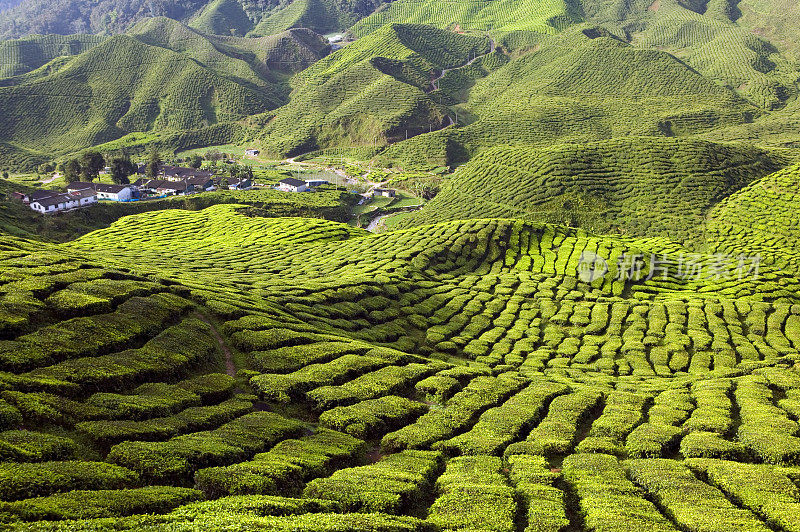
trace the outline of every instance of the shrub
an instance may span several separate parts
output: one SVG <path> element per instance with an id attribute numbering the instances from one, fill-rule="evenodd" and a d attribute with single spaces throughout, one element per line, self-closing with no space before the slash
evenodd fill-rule
<path id="1" fill-rule="evenodd" d="M 78 448 L 75 442 L 68 438 L 44 433 L 25 430 L 11 430 L 0 432 L 0 456 L 4 460 L 26 462 L 38 462 L 52 460 L 63 460 L 73 458 Z"/>
<path id="2" fill-rule="evenodd" d="M 81 519 L 105 517 L 118 517 L 146 513 L 161 513 L 169 511 L 180 505 L 200 499 L 203 493 L 192 489 L 161 486 L 118 490 L 76 491 L 6 503 L 0 503 L 0 510 L 9 513 L 27 521 L 44 520 Z"/>
<path id="3" fill-rule="evenodd" d="M 379 369 L 356 378 L 340 386 L 324 386 L 313 390 L 307 393 L 306 397 L 314 403 L 319 410 L 327 410 L 336 406 L 344 406 L 386 395 L 394 395 L 408 392 L 415 382 L 435 372 L 438 368 L 436 364 L 421 364 L 416 363 L 405 366 L 391 366 Z"/>
<path id="4" fill-rule="evenodd" d="M 184 372 L 192 366 L 205 361 L 217 350 L 217 344 L 206 323 L 197 319 L 189 318 L 180 324 L 167 329 L 140 348 L 107 355 L 73 359 L 51 366 L 32 371 L 31 376 L 54 378 L 96 388 L 125 388 L 137 382 L 171 376 Z"/>
<path id="5" fill-rule="evenodd" d="M 304 490 L 304 497 L 326 499 L 338 501 L 346 511 L 399 513 L 420 501 L 441 469 L 442 461 L 441 453 L 427 451 L 405 451 L 391 455 L 374 464 L 353 468 L 337 470 L 331 477 L 313 480 Z"/>
<path id="6" fill-rule="evenodd" d="M 669 425 L 653 423 L 645 423 L 633 430 L 626 440 L 626 450 L 629 457 L 634 458 L 659 458 L 669 453 L 672 449 L 676 447 L 683 433 L 679 428 Z"/>
<path id="7" fill-rule="evenodd" d="M 552 472 L 545 458 L 538 456 L 514 455 L 508 458 L 510 469 L 510 478 L 520 496 L 520 501 L 523 508 L 527 509 L 527 526 L 524 532 L 549 531 L 556 531 L 564 529 L 570 524 L 566 514 L 566 506 L 563 492 L 552 485 L 559 475 Z"/>
<path id="8" fill-rule="evenodd" d="M 758 514 L 774 527 L 793 531 L 800 530 L 800 493 L 796 485 L 781 468 L 763 464 L 750 464 L 711 459 L 687 460 L 687 465 L 697 472 L 740 504 Z"/>
<path id="9" fill-rule="evenodd" d="M 570 452 L 574 446 L 577 438 L 579 426 L 593 410 L 598 407 L 602 398 L 602 393 L 587 390 L 556 397 L 550 404 L 548 414 L 541 423 L 532 430 L 525 441 L 512 444 L 506 448 L 505 455 L 524 454 L 557 455 L 564 455 Z"/>
<path id="10" fill-rule="evenodd" d="M 82 422 L 76 425 L 76 429 L 95 443 L 105 448 L 127 440 L 158 441 L 189 432 L 211 429 L 247 413 L 252 410 L 252 402 L 233 398 L 217 405 L 190 407 L 172 416 L 141 421 L 132 421 L 122 420 Z"/>
<path id="11" fill-rule="evenodd" d="M 512 441 L 518 438 L 523 431 L 539 422 L 544 415 L 549 402 L 559 395 L 567 392 L 568 388 L 564 385 L 539 381 L 534 381 L 527 387 L 510 398 L 500 406 L 490 409 L 483 413 L 470 431 L 445 441 L 434 444 L 435 449 L 452 449 L 464 454 L 498 454 Z"/>
<path id="12" fill-rule="evenodd" d="M 335 467 L 340 467 L 349 463 L 364 450 L 364 442 L 341 433 L 323 429 L 317 433 L 298 440 L 285 440 L 276 445 L 272 450 L 256 455 L 252 461 L 239 463 L 231 466 L 202 469 L 195 474 L 195 487 L 210 497 L 239 494 L 291 494 L 301 492 L 304 481 L 331 473 Z"/>
<path id="13" fill-rule="evenodd" d="M 594 530 L 617 531 L 638 530 L 661 531 L 674 531 L 672 524 L 659 512 L 654 505 L 643 497 L 640 492 L 627 477 L 623 468 L 613 456 L 601 454 L 576 454 L 565 458 L 563 466 L 563 474 L 566 481 L 573 487 L 580 499 L 580 510 L 587 527 Z"/>
<path id="14" fill-rule="evenodd" d="M 125 468 L 101 462 L 67 461 L 63 462 L 19 463 L 0 463 L 0 498 L 5 501 L 10 501 L 50 495 L 54 493 L 75 490 L 102 489 L 116 489 L 129 487 L 138 480 L 138 476 L 133 472 Z"/>
<path id="15" fill-rule="evenodd" d="M 391 430 L 398 428 L 417 418 L 428 410 L 425 404 L 394 396 L 387 396 L 376 399 L 364 401 L 351 406 L 344 406 L 325 411 L 320 415 L 319 423 L 329 428 L 342 431 L 362 439 L 369 439 L 380 436 Z"/>
<path id="16" fill-rule="evenodd" d="M 749 511 L 738 508 L 726 498 L 722 492 L 698 479 L 686 466 L 679 462 L 661 459 L 628 461 L 626 465 L 633 481 L 645 488 L 676 522 L 686 530 L 723 531 L 733 530 L 766 532 L 770 529 L 762 523 Z"/>
<path id="17" fill-rule="evenodd" d="M 680 449 L 680 453 L 686 458 L 717 458 L 725 460 L 748 460 L 747 448 L 739 442 L 725 440 L 718 433 L 697 431 L 688 434 L 681 440 Z"/>
<path id="18" fill-rule="evenodd" d="M 381 358 L 357 355 L 345 355 L 325 364 L 311 364 L 289 374 L 263 374 L 253 377 L 250 381 L 251 385 L 263 396 L 273 401 L 286 402 L 299 398 L 308 391 L 321 386 L 335 384 L 346 381 L 364 373 L 375 370 L 388 365 L 387 361 Z"/>
<path id="19" fill-rule="evenodd" d="M 302 431 L 302 423 L 287 419 L 270 412 L 256 412 L 236 419 L 212 431 L 175 437 L 165 442 L 123 442 L 113 447 L 107 456 L 109 461 L 136 471 L 145 479 L 157 481 L 173 480 L 182 481 L 190 477 L 196 469 L 234 462 L 273 445 L 283 439 L 297 435 Z"/>
<path id="20" fill-rule="evenodd" d="M 460 429 L 466 427 L 483 409 L 498 404 L 525 385 L 524 379 L 514 376 L 478 377 L 472 380 L 467 387 L 452 398 L 443 409 L 429 412 L 412 424 L 392 433 L 387 434 L 382 440 L 382 446 L 387 449 L 420 448 L 428 447 L 437 441 L 448 438 Z"/>

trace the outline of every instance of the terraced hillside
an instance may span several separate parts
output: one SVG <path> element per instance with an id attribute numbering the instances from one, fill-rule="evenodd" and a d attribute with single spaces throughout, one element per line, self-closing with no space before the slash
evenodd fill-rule
<path id="1" fill-rule="evenodd" d="M 131 34 L 112 37 L 69 59 L 58 58 L 30 72 L 5 80 L 0 90 L 0 101 L 4 111 L 0 124 L 0 142 L 41 162 L 58 155 L 117 139 L 128 133 L 145 131 L 176 132 L 193 136 L 197 145 L 227 142 L 242 130 L 234 121 L 283 105 L 288 91 L 285 85 L 287 75 L 303 68 L 326 53 L 329 49 L 319 36 L 300 30 L 264 40 L 251 41 L 207 37 L 166 18 L 150 20 L 134 28 Z M 19 61 L 12 69 L 21 70 L 25 62 Z"/>
<path id="2" fill-rule="evenodd" d="M 405 217 L 399 225 L 404 227 L 469 218 L 503 217 L 576 226 L 598 233 L 618 233 L 636 236 L 664 236 L 693 245 L 703 244 L 706 215 L 716 203 L 780 167 L 782 158 L 762 150 L 683 139 L 651 138 L 626 138 L 576 145 L 558 145 L 542 148 L 497 147 L 483 152 L 450 178 L 439 194 L 420 211 Z"/>
<path id="3" fill-rule="evenodd" d="M 385 155 L 388 160 L 399 159 L 405 162 L 422 158 L 440 164 L 462 162 L 483 148 L 501 144 L 540 145 L 554 143 L 578 143 L 627 136 L 688 136 L 723 126 L 751 122 L 761 111 L 734 91 L 713 82 L 665 52 L 636 48 L 594 28 L 573 27 L 555 36 L 537 35 L 527 44 L 536 50 L 511 60 L 476 79 L 463 100 L 454 99 L 455 109 L 459 111 L 461 128 L 450 128 L 391 147 Z M 438 92 L 449 92 L 443 81 Z"/>
<path id="4" fill-rule="evenodd" d="M 276 530 L 669 530 L 794 530 L 800 496 L 795 483 L 800 462 L 796 397 L 800 390 L 800 281 L 769 264 L 755 265 L 714 255 L 694 255 L 665 238 L 602 237 L 559 226 L 500 219 L 456 221 L 375 235 L 325 220 L 250 217 L 242 206 L 218 205 L 199 211 L 173 210 L 139 214 L 63 245 L 36 244 L 3 237 L 0 294 L 1 439 L 7 458 L 0 470 L 3 518 L 17 530 L 268 528 Z M 608 273 L 588 266 L 588 256 L 606 259 Z"/>
<path id="5" fill-rule="evenodd" d="M 269 120 L 260 132 L 267 150 L 277 154 L 296 155 L 336 143 L 376 145 L 398 140 L 448 125 L 448 108 L 433 99 L 428 92 L 430 81 L 437 71 L 465 64 L 474 56 L 489 52 L 490 43 L 488 38 L 457 35 L 427 26 L 397 24 L 388 26 L 326 57 L 301 73 L 293 81 L 294 90 L 287 105 L 265 118 Z"/>
<path id="6" fill-rule="evenodd" d="M 154 2 L 106 0 L 102 2 L 91 2 L 86 0 L 45 2 L 41 0 L 10 0 L 12 4 L 6 9 L 0 9 L 0 39 L 18 38 L 34 34 L 55 34 L 68 35 L 74 33 L 115 34 L 124 33 L 132 26 L 151 17 L 163 16 L 186 23 L 206 33 L 241 36 L 251 32 L 260 36 L 277 34 L 292 28 L 308 28 L 321 33 L 345 30 L 362 17 L 371 13 L 382 4 L 382 0 L 353 1 L 311 0 L 262 0 L 257 2 L 234 0 L 178 0 Z"/>

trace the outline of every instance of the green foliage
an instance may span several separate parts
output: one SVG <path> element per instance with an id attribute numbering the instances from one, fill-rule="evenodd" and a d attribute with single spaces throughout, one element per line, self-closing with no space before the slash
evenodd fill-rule
<path id="1" fill-rule="evenodd" d="M 0 484 L 2 488 L 0 495 L 3 501 L 11 501 L 51 495 L 55 493 L 76 490 L 100 490 L 130 487 L 138 480 L 137 475 L 131 471 L 121 467 L 101 462 L 64 461 L 59 462 L 25 463 L 3 463 L 0 467 Z"/>
<path id="2" fill-rule="evenodd" d="M 326 499 L 338 501 L 344 509 L 352 511 L 398 513 L 422 500 L 442 466 L 442 456 L 435 451 L 406 451 L 391 455 L 374 464 L 354 468 L 340 469 L 328 478 L 312 480 L 304 490 L 304 497 Z"/>
<path id="3" fill-rule="evenodd" d="M 580 498 L 580 510 L 587 527 L 594 530 L 630 530 L 631 528 L 658 531 L 671 531 L 676 530 L 669 521 L 659 513 L 655 506 L 645 498 L 627 477 L 623 468 L 613 456 L 601 454 L 573 454 L 564 460 L 564 477 L 575 490 Z"/>
<path id="4" fill-rule="evenodd" d="M 797 530 L 800 523 L 798 519 L 797 486 L 781 469 L 768 465 L 760 465 L 718 460 L 698 460 L 687 461 L 688 466 L 707 478 L 715 486 L 742 505 L 767 520 L 768 524 L 788 530 Z"/>
<path id="5" fill-rule="evenodd" d="M 680 526 L 689 530 L 750 530 L 764 532 L 770 529 L 760 522 L 750 511 L 741 509 L 728 500 L 723 493 L 697 479 L 687 467 L 678 461 L 662 460 L 635 460 L 625 463 L 633 481 L 645 488 L 654 498 L 659 505 L 665 508 L 668 515 Z"/>
<path id="6" fill-rule="evenodd" d="M 205 467 L 233 462 L 260 451 L 287 437 L 298 435 L 302 426 L 299 422 L 287 419 L 271 412 L 257 412 L 243 416 L 207 433 L 200 432 L 174 438 L 164 442 L 124 442 L 114 446 L 107 457 L 109 461 L 136 471 L 144 478 L 159 481 L 185 479 L 198 469 Z"/>
<path id="7" fill-rule="evenodd" d="M 202 469 L 195 474 L 195 487 L 201 490 L 210 498 L 226 495 L 243 494 L 287 494 L 300 492 L 304 481 L 329 474 L 353 461 L 365 449 L 362 441 L 338 432 L 321 429 L 318 433 L 295 440 L 284 440 L 267 452 L 256 455 L 252 461 L 239 463 L 231 466 Z"/>
<path id="8" fill-rule="evenodd" d="M 502 532 L 511 532 L 515 530 L 515 517 L 517 509 L 514 490 L 506 484 L 505 478 L 499 473 L 503 463 L 500 458 L 481 456 L 456 458 L 450 460 L 443 475 L 436 481 L 440 495 L 430 508 L 428 520 L 445 530 L 455 530 L 477 528 Z"/>
<path id="9" fill-rule="evenodd" d="M 666 236 L 690 242 L 699 237 L 706 214 L 719 200 L 777 169 L 779 161 L 763 151 L 682 139 L 630 138 L 593 143 L 552 146 L 534 149 L 501 147 L 489 150 L 479 155 L 447 182 L 440 194 L 421 211 L 403 219 L 402 227 L 457 219 L 499 216 L 577 226 L 599 233 L 621 232 L 638 236 Z"/>
<path id="10" fill-rule="evenodd" d="M 382 436 L 388 432 L 403 426 L 417 418 L 428 410 L 426 405 L 402 397 L 392 396 L 386 396 L 375 399 L 363 401 L 350 406 L 341 406 L 326 411 L 321 414 L 319 420 L 321 425 L 348 433 L 358 438 L 370 439 Z"/>
<path id="11" fill-rule="evenodd" d="M 148 487 L 126 490 L 71 491 L 71 492 L 7 503 L 0 503 L 0 509 L 27 521 L 45 520 L 82 519 L 105 517 L 117 517 L 145 513 L 163 513 L 183 504 L 199 499 L 202 495 L 198 490 L 163 486 Z"/>

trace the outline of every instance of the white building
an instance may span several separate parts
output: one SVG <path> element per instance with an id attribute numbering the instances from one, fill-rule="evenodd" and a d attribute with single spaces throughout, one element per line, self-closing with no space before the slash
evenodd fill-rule
<path id="1" fill-rule="evenodd" d="M 35 198 L 31 199 L 29 205 L 32 210 L 42 213 L 50 214 L 88 206 L 97 202 L 97 196 L 91 191 L 84 190 L 71 193 L 64 193 L 53 191 L 52 194 L 45 195 L 38 193 Z"/>
<path id="2" fill-rule="evenodd" d="M 260 154 L 260 150 L 256 149 L 247 149 L 244 153 L 248 156 L 257 156 Z"/>
<path id="3" fill-rule="evenodd" d="M 133 187 L 129 185 L 104 184 L 87 182 L 75 182 L 69 184 L 67 188 L 68 192 L 73 193 L 88 190 L 94 191 L 99 200 L 118 201 L 130 201 L 134 195 Z"/>
<path id="4" fill-rule="evenodd" d="M 281 180 L 278 184 L 278 190 L 289 192 L 301 192 L 308 191 L 309 188 L 305 181 L 300 180 L 292 178 L 286 178 L 288 179 Z"/>
<path id="5" fill-rule="evenodd" d="M 373 191 L 373 195 L 376 196 L 388 197 L 393 198 L 396 196 L 396 191 L 392 189 L 387 189 L 375 188 Z"/>

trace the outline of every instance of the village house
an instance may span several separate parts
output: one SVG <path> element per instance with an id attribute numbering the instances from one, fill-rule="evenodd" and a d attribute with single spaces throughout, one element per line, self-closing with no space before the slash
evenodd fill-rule
<path id="1" fill-rule="evenodd" d="M 159 176 L 162 176 L 165 180 L 174 181 L 180 181 L 190 179 L 200 178 L 213 179 L 213 172 L 189 167 L 181 167 L 162 165 L 159 171 Z"/>
<path id="2" fill-rule="evenodd" d="M 248 178 L 241 179 L 239 178 L 228 178 L 227 181 L 229 190 L 244 190 L 252 188 L 252 181 Z"/>
<path id="3" fill-rule="evenodd" d="M 211 177 L 204 177 L 198 176 L 185 179 L 184 181 L 187 185 L 191 187 L 193 191 L 208 191 L 214 189 L 214 183 Z"/>
<path id="4" fill-rule="evenodd" d="M 245 154 L 248 156 L 257 156 L 260 154 L 260 150 L 256 149 L 246 149 Z"/>
<path id="5" fill-rule="evenodd" d="M 279 181 L 277 188 L 282 191 L 289 192 L 295 192 L 293 193 L 308 191 L 309 188 L 305 181 L 300 180 L 292 178 L 287 178 Z"/>
<path id="6" fill-rule="evenodd" d="M 11 193 L 11 198 L 25 203 L 29 203 L 30 202 L 30 198 L 25 194 L 21 192 L 15 191 Z"/>
<path id="7" fill-rule="evenodd" d="M 139 190 L 161 195 L 176 195 L 188 193 L 194 190 L 194 186 L 188 184 L 185 180 L 181 181 L 176 181 L 153 179 L 155 180 L 141 179 L 134 184 L 139 188 Z"/>
<path id="8" fill-rule="evenodd" d="M 97 196 L 92 190 L 84 189 L 82 190 L 66 193 L 55 191 L 36 191 L 29 196 L 29 205 L 32 210 L 42 213 L 54 213 L 88 206 L 97 202 Z"/>
<path id="9" fill-rule="evenodd" d="M 57 193 L 46 197 L 34 200 L 29 204 L 30 208 L 41 213 L 53 213 L 67 210 L 79 207 L 78 200 L 69 194 L 63 193 Z"/>
<path id="10" fill-rule="evenodd" d="M 68 185 L 67 190 L 70 193 L 86 190 L 93 191 L 96 195 L 98 200 L 119 201 L 130 201 L 134 196 L 134 190 L 132 186 L 128 185 L 103 184 L 99 183 L 82 182 L 73 182 Z"/>
<path id="11" fill-rule="evenodd" d="M 396 197 L 396 191 L 393 189 L 389 189 L 375 188 L 373 191 L 373 195 L 376 196 L 388 197 L 392 198 Z"/>
<path id="12" fill-rule="evenodd" d="M 313 188 L 329 184 L 330 183 L 326 180 L 320 179 L 316 179 L 312 180 L 308 180 L 304 181 L 309 188 Z"/>

